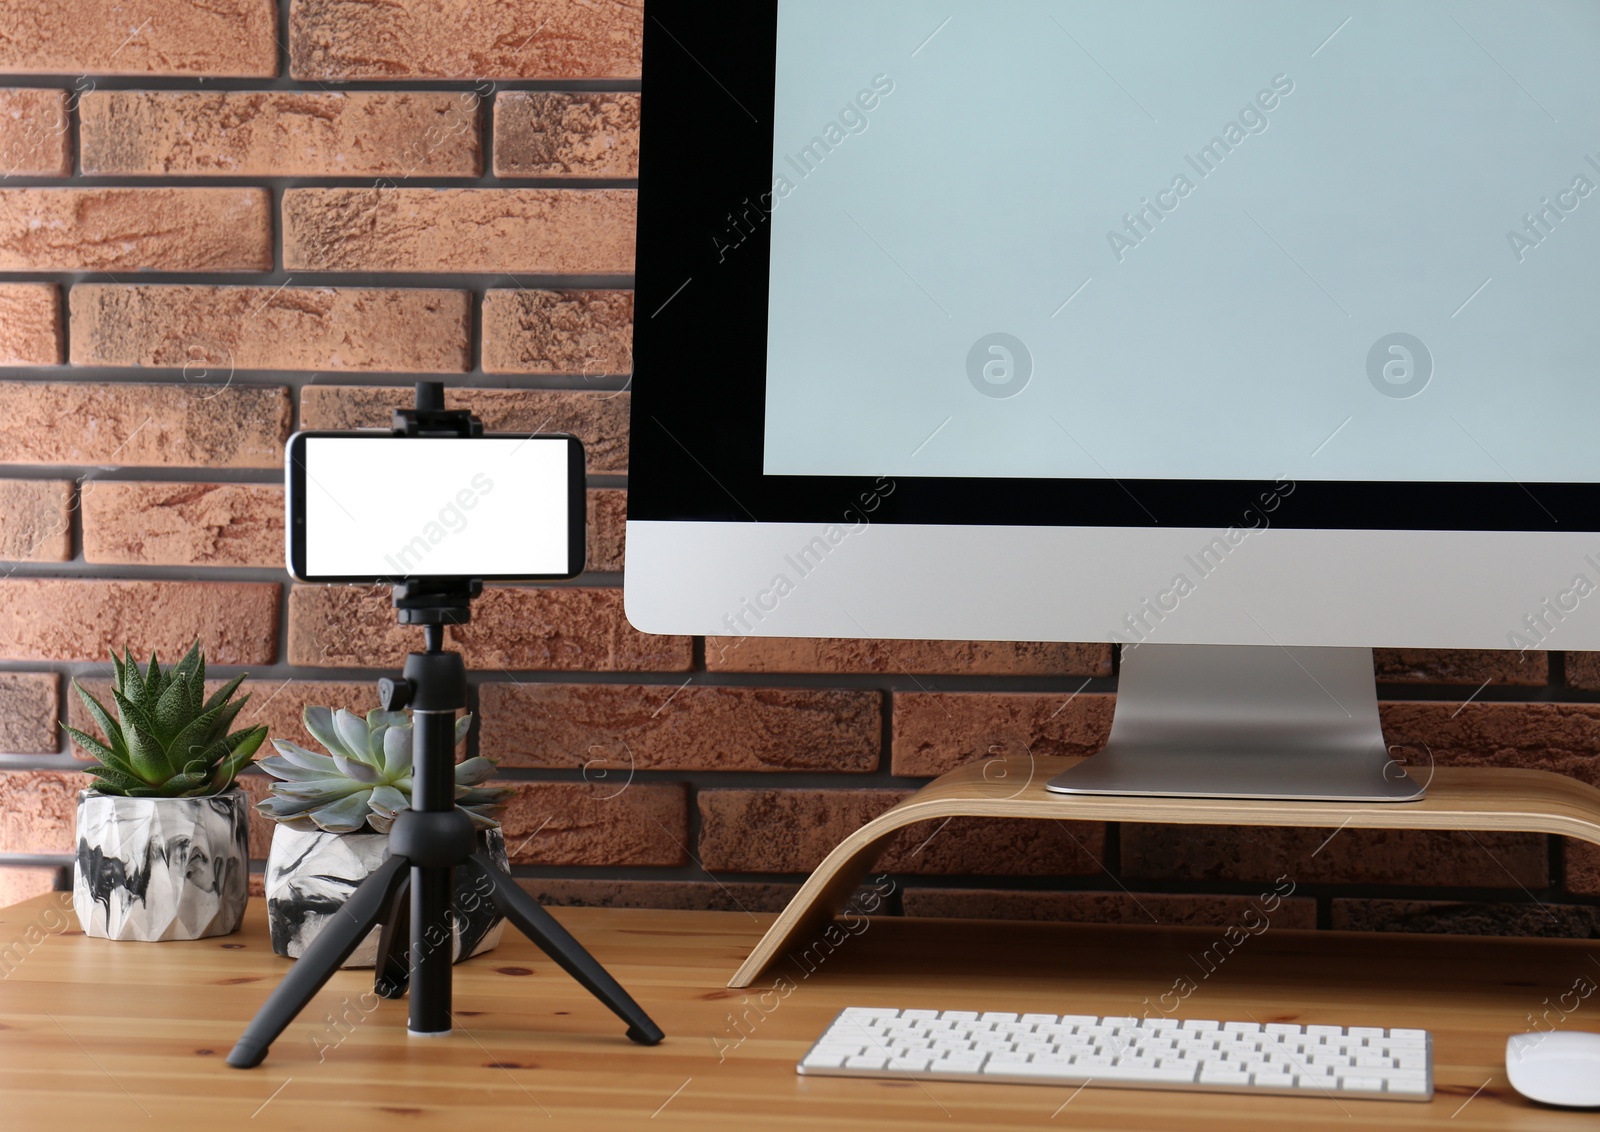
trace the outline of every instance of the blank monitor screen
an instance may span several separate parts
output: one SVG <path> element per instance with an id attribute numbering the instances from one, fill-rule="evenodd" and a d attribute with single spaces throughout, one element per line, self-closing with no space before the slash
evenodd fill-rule
<path id="1" fill-rule="evenodd" d="M 1600 480 L 1597 286 L 1600 276 L 1600 6 L 1591 2 L 1168 2 L 780 0 L 777 27 L 763 467 L 765 475 L 1580 484 Z"/>
<path id="2" fill-rule="evenodd" d="M 291 452 L 291 468 L 301 470 L 291 504 L 294 539 L 290 556 L 301 555 L 308 579 L 436 577 L 509 578 L 568 575 L 572 555 L 573 493 L 569 477 L 573 442 L 571 437 L 406 438 L 309 434 L 295 438 L 300 450 Z"/>

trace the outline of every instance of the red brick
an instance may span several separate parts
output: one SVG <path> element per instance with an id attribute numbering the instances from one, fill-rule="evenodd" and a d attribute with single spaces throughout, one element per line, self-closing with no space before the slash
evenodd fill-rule
<path id="1" fill-rule="evenodd" d="M 1403 649 L 1382 648 L 1373 650 L 1377 680 L 1381 683 L 1413 683 L 1467 685 L 1476 688 L 1487 683 L 1493 686 L 1541 686 L 1548 682 L 1548 654 L 1536 651 L 1441 649 Z"/>
<path id="2" fill-rule="evenodd" d="M 105 662 L 112 649 L 132 648 L 136 654 L 147 655 L 154 650 L 173 663 L 197 638 L 213 665 L 260 665 L 275 661 L 279 586 L 269 583 L 219 583 L 85 579 L 10 578 L 0 581 L 0 656 L 6 659 Z"/>
<path id="3" fill-rule="evenodd" d="M 1110 670 L 1110 645 L 1049 643 L 815 639 L 742 636 L 706 638 L 706 667 L 712 671 L 808 673 L 858 672 L 890 674 L 1040 675 L 1109 676 Z"/>
<path id="4" fill-rule="evenodd" d="M 1347 931 L 1427 933 L 1482 936 L 1528 936 L 1590 939 L 1600 937 L 1600 907 L 1541 903 L 1498 904 L 1416 900 L 1343 898 L 1332 900 L 1332 928 Z"/>
<path id="5" fill-rule="evenodd" d="M 782 790 L 715 789 L 699 791 L 697 800 L 701 818 L 700 863 L 709 871 L 810 872 L 840 841 L 908 796 L 909 792 L 896 790 Z"/>
<path id="6" fill-rule="evenodd" d="M 97 0 L 10 0 L 0 8 L 0 73 L 50 73 L 72 75 L 184 75 L 270 77 L 277 74 L 276 5 L 273 0 L 121 0 L 112 6 Z"/>
<path id="7" fill-rule="evenodd" d="M 0 89 L 0 174 L 7 176 L 66 177 L 72 174 L 72 158 L 70 142 L 70 121 L 67 109 L 67 91 L 58 89 L 13 89 Z"/>
<path id="8" fill-rule="evenodd" d="M 612 92 L 504 91 L 497 96 L 494 111 L 494 167 L 498 177 L 550 177 L 633 178 L 638 176 L 640 105 L 639 93 Z"/>
<path id="9" fill-rule="evenodd" d="M 288 659 L 291 666 L 399 668 L 408 653 L 422 649 L 422 630 L 397 624 L 390 587 L 325 586 L 297 584 L 291 588 L 288 605 Z"/>
<path id="10" fill-rule="evenodd" d="M 0 909 L 53 891 L 57 870 L 54 866 L 0 866 Z M 54 907 L 63 914 L 71 911 L 71 895 L 63 892 Z"/>
<path id="11" fill-rule="evenodd" d="M 1570 652 L 1565 655 L 1566 683 L 1570 687 L 1588 690 L 1600 690 L 1600 653 L 1588 652 Z"/>
<path id="12" fill-rule="evenodd" d="M 85 174 L 175 176 L 397 176 L 476 177 L 482 172 L 480 98 L 476 92 L 294 91 L 93 91 L 80 100 L 81 163 Z"/>
<path id="13" fill-rule="evenodd" d="M 1227 895 L 1189 895 L 1111 892 L 1070 892 L 917 887 L 904 890 L 902 901 L 906 916 L 973 919 L 1076 922 L 1109 924 L 1225 927 L 1242 924 L 1251 930 L 1264 922 L 1275 928 L 1312 929 L 1316 928 L 1316 901 L 1300 897 L 1281 898 L 1272 912 L 1260 897 Z"/>
<path id="14" fill-rule="evenodd" d="M 755 872 L 809 872 L 844 838 L 909 795 L 907 791 L 803 789 L 711 789 L 698 795 L 701 818 L 701 864 L 710 871 Z M 1099 873 L 1104 847 L 1104 826 L 1077 822 L 958 818 L 916 824 L 897 834 L 875 866 L 879 871 L 930 874 L 1006 874 L 1059 875 Z"/>
<path id="15" fill-rule="evenodd" d="M 626 513 L 626 491 L 621 489 L 592 489 L 587 492 L 587 553 L 586 572 L 621 572 L 624 564 Z"/>
<path id="16" fill-rule="evenodd" d="M 11 754 L 55 754 L 61 749 L 63 737 L 56 724 L 59 717 L 58 678 L 54 673 L 36 672 L 0 672 L 0 752 Z"/>
<path id="17" fill-rule="evenodd" d="M 263 815 L 255 808 L 256 804 L 270 796 L 270 783 L 275 780 L 264 774 L 248 770 L 236 779 L 237 784 L 249 796 L 250 804 L 248 819 L 248 854 L 251 859 L 264 861 L 270 853 L 271 842 L 277 823 Z M 262 758 L 271 753 L 270 749 L 265 749 L 257 755 Z"/>
<path id="18" fill-rule="evenodd" d="M 893 773 L 905 776 L 934 776 L 976 760 L 997 759 L 995 773 L 1019 774 L 1019 785 L 1028 779 L 1029 757 L 1089 756 L 1102 748 L 1108 736 L 1115 702 L 1115 695 L 1059 693 L 943 693 L 904 692 L 894 694 Z"/>
<path id="19" fill-rule="evenodd" d="M 0 561 L 62 562 L 71 559 L 71 527 L 72 485 L 70 481 L 44 480 L 0 480 Z"/>
<path id="20" fill-rule="evenodd" d="M 289 433 L 290 405 L 287 388 L 277 386 L 217 385 L 0 382 L 0 463 L 192 467 L 283 468 L 283 445 Z"/>
<path id="21" fill-rule="evenodd" d="M 1324 883 L 1543 888 L 1549 883 L 1546 838 L 1532 834 L 1452 831 L 1296 829 L 1129 824 L 1122 826 L 1122 872 L 1124 877 L 1269 883 L 1282 876 L 1298 884 Z"/>
<path id="22" fill-rule="evenodd" d="M 490 290 L 483 300 L 483 367 L 486 372 L 579 375 L 586 377 L 632 373 L 633 292 L 614 290 L 555 291 L 551 290 Z"/>
<path id="23" fill-rule="evenodd" d="M 95 188 L 33 188 L 0 190 L 0 271 L 266 271 L 274 266 L 269 193 L 260 188 Z"/>
<path id="24" fill-rule="evenodd" d="M 325 271 L 450 272 L 565 274 L 631 274 L 634 269 L 635 192 L 618 189 L 575 190 L 522 188 L 441 189 L 377 188 L 291 188 L 282 195 L 284 264 L 288 270 Z M 0 225 L 6 213 L 0 200 Z"/>
<path id="25" fill-rule="evenodd" d="M 1428 766 L 1505 766 L 1556 771 L 1600 786 L 1600 704 L 1475 702 L 1469 704 L 1398 702 L 1379 705 L 1385 735 L 1396 758 L 1403 761 L 1412 775 L 1426 781 Z"/>
<path id="26" fill-rule="evenodd" d="M 584 442 L 589 474 L 622 474 L 627 468 L 630 394 L 510 389 L 450 389 L 446 391 L 446 408 L 468 409 L 483 419 L 487 431 L 509 433 L 570 432 Z M 303 388 L 301 396 L 301 427 L 308 429 L 343 430 L 388 427 L 393 409 L 414 406 L 414 390 L 398 387 L 314 385 Z"/>
<path id="27" fill-rule="evenodd" d="M 1566 891 L 1576 894 L 1600 897 L 1600 845 L 1567 838 L 1564 842 L 1564 878 Z"/>
<path id="28" fill-rule="evenodd" d="M 495 682 L 480 686 L 483 719 L 479 751 L 506 766 L 580 768 L 591 781 L 626 781 L 634 770 L 789 771 L 867 772 L 878 768 L 881 725 L 881 693 L 870 691 L 620 685 L 520 684 Z"/>
<path id="29" fill-rule="evenodd" d="M 277 484 L 226 484 L 114 481 L 86 481 L 81 495 L 84 560 L 93 563 L 148 565 L 282 567 L 284 560 L 284 490 Z"/>
<path id="30" fill-rule="evenodd" d="M 184 368 L 187 374 L 209 368 L 217 377 L 241 369 L 442 373 L 467 371 L 471 364 L 469 293 L 461 291 L 409 289 L 170 286 L 89 284 L 72 289 L 72 364 Z"/>
<path id="31" fill-rule="evenodd" d="M 633 784 L 620 792 L 606 784 L 550 782 L 520 782 L 501 819 L 511 863 L 553 866 L 674 866 L 688 864 L 687 790 L 679 784 Z"/>
<path id="32" fill-rule="evenodd" d="M 236 729 L 266 724 L 269 729 L 269 741 L 258 753 L 258 758 L 272 754 L 270 739 L 284 739 L 315 750 L 322 750 L 321 745 L 303 728 L 302 717 L 304 708 L 311 705 L 348 709 L 362 716 L 378 707 L 375 681 L 354 682 L 285 680 L 274 677 L 255 677 L 246 680 L 239 689 L 239 696 L 249 697 L 235 721 Z M 92 734 L 99 734 L 98 729 L 75 691 L 66 693 L 67 721 L 73 726 Z M 108 707 L 112 706 L 110 678 L 86 677 L 77 679 L 78 684 Z M 227 681 L 219 678 L 206 681 L 207 695 L 217 692 Z M 74 742 L 71 750 L 75 757 L 86 760 L 89 756 Z"/>
<path id="33" fill-rule="evenodd" d="M 20 770 L 0 772 L 0 852 L 18 854 L 74 854 L 76 850 L 76 813 L 78 792 L 91 784 L 90 776 L 73 771 Z"/>
<path id="34" fill-rule="evenodd" d="M 635 908 L 762 913 L 776 913 L 786 907 L 799 888 L 798 884 L 748 882 L 608 880 L 539 878 L 518 878 L 518 883 L 542 905 L 619 908 Z"/>
<path id="35" fill-rule="evenodd" d="M 472 78 L 543 79 L 631 78 L 639 76 L 642 29 L 642 0 L 620 0 L 602 5 L 574 4 L 567 0 L 521 0 L 517 3 L 442 4 L 421 0 L 390 0 L 381 6 L 340 0 L 293 0 L 290 10 L 290 72 L 298 80 L 468 79 Z"/>
<path id="36" fill-rule="evenodd" d="M 0 283 L 0 366 L 40 366 L 61 364 L 64 359 L 61 325 L 61 304 L 59 288 L 52 284 Z"/>
<path id="37" fill-rule="evenodd" d="M 961 817 L 943 821 L 926 821 L 907 828 L 885 851 L 875 867 L 880 871 L 894 873 L 957 875 L 1104 876 L 1105 828 L 1102 823 Z"/>
<path id="38" fill-rule="evenodd" d="M 692 639 L 686 637 L 642 634 L 631 626 L 624 615 L 622 589 L 501 587 L 488 587 L 474 606 L 471 624 L 449 629 L 449 638 L 459 646 L 469 667 L 485 671 L 629 671 L 680 672 L 689 670 L 693 661 Z"/>

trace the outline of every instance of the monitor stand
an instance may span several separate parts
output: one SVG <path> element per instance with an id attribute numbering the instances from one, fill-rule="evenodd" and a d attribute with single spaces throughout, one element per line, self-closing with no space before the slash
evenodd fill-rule
<path id="1" fill-rule="evenodd" d="M 1047 788 L 1057 793 L 1327 801 L 1403 802 L 1421 800 L 1425 791 L 1389 753 L 1380 727 L 1372 655 L 1369 648 L 1145 644 L 1122 649 L 1118 696 L 1109 741 L 1099 753 L 1053 778 Z"/>

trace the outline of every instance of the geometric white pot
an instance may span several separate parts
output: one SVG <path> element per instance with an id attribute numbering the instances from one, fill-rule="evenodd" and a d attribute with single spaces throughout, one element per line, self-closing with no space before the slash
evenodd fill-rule
<path id="1" fill-rule="evenodd" d="M 248 898 L 248 797 L 235 786 L 217 795 L 185 798 L 136 798 L 80 791 L 77 812 L 77 850 L 74 871 L 74 908 L 85 935 L 120 940 L 190 940 L 229 934 L 238 930 Z"/>
<path id="2" fill-rule="evenodd" d="M 298 959 L 334 913 L 342 907 L 357 884 L 377 869 L 388 855 L 388 835 L 372 832 L 337 834 L 317 830 L 301 832 L 280 824 L 273 832 L 264 885 L 273 950 L 279 955 Z M 469 870 L 457 869 L 453 905 L 453 958 L 456 962 L 492 949 L 500 940 L 503 920 L 481 884 L 476 888 Z M 375 927 L 342 965 L 347 968 L 372 968 L 375 964 L 380 929 Z M 486 850 L 501 868 L 508 867 L 503 832 L 497 827 L 479 833 L 479 850 Z"/>

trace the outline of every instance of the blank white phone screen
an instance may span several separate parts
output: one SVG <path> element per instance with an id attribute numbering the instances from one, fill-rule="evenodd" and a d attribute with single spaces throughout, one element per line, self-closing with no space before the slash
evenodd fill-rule
<path id="1" fill-rule="evenodd" d="M 305 569 L 310 577 L 509 577 L 566 574 L 569 568 L 569 442 L 566 438 L 463 438 L 307 437 L 304 442 Z"/>

